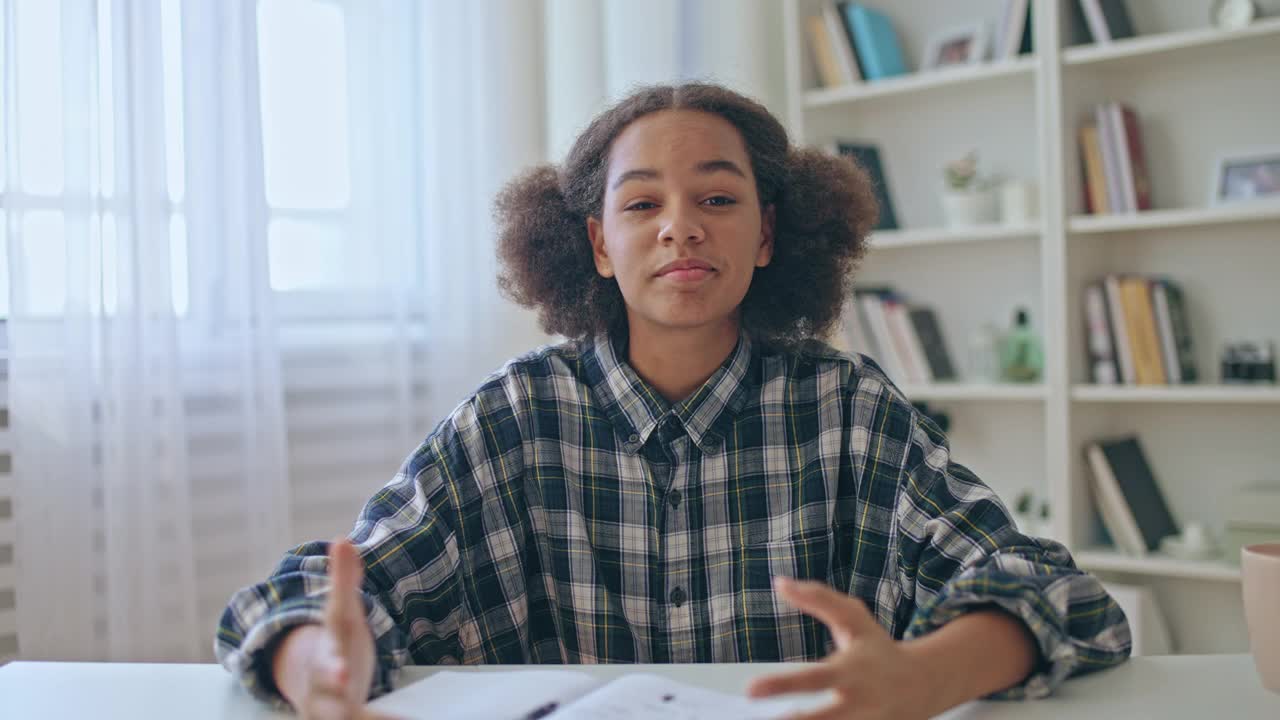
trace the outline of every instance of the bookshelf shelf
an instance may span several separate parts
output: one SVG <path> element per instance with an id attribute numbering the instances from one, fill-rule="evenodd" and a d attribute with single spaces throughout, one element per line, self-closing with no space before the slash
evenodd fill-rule
<path id="1" fill-rule="evenodd" d="M 1216 355 L 1225 343 L 1241 340 L 1280 341 L 1280 286 L 1274 275 L 1280 264 L 1280 199 L 1214 206 L 1209 200 L 1221 159 L 1270 152 L 1280 140 L 1274 119 L 1280 111 L 1273 75 L 1280 62 L 1280 16 L 1263 18 L 1238 31 L 1211 28 L 1206 3 L 1121 0 L 1140 35 L 1101 45 L 1063 46 L 1081 34 L 1068 0 L 1029 0 L 1035 53 L 1002 63 L 918 73 L 879 82 L 815 90 L 820 75 L 805 36 L 805 20 L 825 11 L 827 0 L 784 0 L 787 128 L 797 143 L 820 147 L 844 140 L 877 147 L 883 185 L 904 230 L 874 233 L 855 280 L 864 288 L 883 287 L 900 293 L 906 305 L 931 309 L 960 378 L 973 376 L 990 363 L 990 327 L 1007 328 L 1014 310 L 1024 307 L 1044 342 L 1044 379 L 1039 385 L 897 384 L 911 400 L 951 402 L 955 455 L 1004 497 L 1026 488 L 1052 506 L 1052 536 L 1066 544 L 1082 567 L 1151 582 L 1182 653 L 1243 652 L 1248 645 L 1236 568 L 1225 563 L 1187 562 L 1168 557 L 1129 557 L 1095 544 L 1098 516 L 1085 446 L 1107 436 L 1136 435 L 1142 443 L 1162 492 L 1184 520 L 1219 530 L 1231 521 L 1226 496 L 1249 481 L 1276 486 L 1274 437 L 1280 436 L 1280 386 L 1221 385 Z M 1165 279 L 1185 291 L 1185 317 L 1204 384 L 1167 386 L 1091 386 L 1086 299 L 1097 280 L 1112 274 Z M 1103 215 L 1082 214 L 1089 168 L 1082 162 L 1081 127 L 1101 103 L 1128 106 L 1137 117 L 1149 194 L 1158 210 Z M 981 170 L 1033 187 L 1039 219 L 1032 227 L 945 228 L 949 206 L 942 192 L 944 167 L 970 149 L 977 153 Z M 917 0 L 864 0 L 891 20 L 912 67 L 928 39 L 977 18 L 998 26 L 1004 2 L 954 4 Z M 1201 632 L 1206 613 L 1216 618 L 1213 632 Z"/>
<path id="2" fill-rule="evenodd" d="M 1115 386 L 1075 385 L 1071 391 L 1071 399 L 1081 402 L 1116 403 L 1130 402 L 1137 403 L 1195 403 L 1218 404 L 1280 404 L 1280 388 L 1274 385 L 1254 386 L 1213 385 L 1199 386 L 1193 385 L 1171 386 Z"/>
<path id="3" fill-rule="evenodd" d="M 1026 56 L 1010 60 L 984 63 L 979 65 L 918 72 L 871 82 L 856 83 L 847 86 L 805 91 L 803 100 L 805 108 L 814 109 L 845 105 L 877 98 L 917 93 L 998 79 L 1033 75 L 1038 67 L 1035 57 Z"/>
<path id="4" fill-rule="evenodd" d="M 1171 577 L 1220 582 L 1239 582 L 1241 578 L 1240 569 L 1220 561 L 1189 561 L 1158 555 L 1143 557 L 1130 556 L 1108 549 L 1093 548 L 1072 553 L 1079 566 L 1089 571 L 1101 571 L 1163 577 Z"/>
<path id="5" fill-rule="evenodd" d="M 1187 227 L 1209 226 L 1236 223 L 1262 222 L 1280 220 L 1280 202 L 1264 201 L 1214 207 L 1176 209 L 1094 215 L 1076 215 L 1069 218 L 1067 231 L 1076 234 L 1118 232 Z"/>
<path id="6" fill-rule="evenodd" d="M 1244 28 L 1236 30 L 1222 30 L 1215 28 L 1203 28 L 1134 37 L 1105 44 L 1082 45 L 1064 49 L 1061 56 L 1065 66 L 1095 66 L 1129 60 L 1142 59 L 1158 55 L 1257 38 L 1265 38 L 1280 35 L 1280 18 L 1269 18 L 1260 20 Z"/>
<path id="7" fill-rule="evenodd" d="M 942 227 L 879 231 L 872 235 L 869 246 L 871 250 L 884 250 L 909 247 L 961 243 L 971 243 L 1004 240 L 1037 240 L 1042 229 L 1035 225 L 1009 225 L 993 224 L 959 228 Z"/>
<path id="8" fill-rule="evenodd" d="M 912 400 L 931 400 L 936 401 L 953 400 L 998 401 L 1043 401 L 1047 396 L 1046 387 L 1040 384 L 986 383 L 957 383 L 936 383 L 919 385 L 899 384 L 900 389 Z"/>

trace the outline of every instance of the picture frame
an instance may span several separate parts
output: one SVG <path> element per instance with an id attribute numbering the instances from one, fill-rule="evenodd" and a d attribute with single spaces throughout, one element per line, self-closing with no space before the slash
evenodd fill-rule
<path id="1" fill-rule="evenodd" d="M 922 70 L 935 70 L 949 67 L 974 65 L 983 61 L 986 56 L 988 39 L 985 22 L 973 22 L 960 26 L 954 26 L 930 35 L 926 42 L 921 66 Z"/>
<path id="2" fill-rule="evenodd" d="M 1280 201 L 1280 146 L 1220 154 L 1215 161 L 1210 186 L 1209 205 L 1221 205 L 1262 200 Z"/>

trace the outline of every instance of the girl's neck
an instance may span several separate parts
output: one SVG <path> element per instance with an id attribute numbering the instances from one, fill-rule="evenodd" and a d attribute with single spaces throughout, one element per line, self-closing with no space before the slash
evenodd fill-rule
<path id="1" fill-rule="evenodd" d="M 711 326 L 685 329 L 662 328 L 633 321 L 629 323 L 628 361 L 639 376 L 651 385 L 669 402 L 676 403 L 690 396 L 711 377 L 735 348 L 739 337 L 739 323 L 736 316 Z"/>

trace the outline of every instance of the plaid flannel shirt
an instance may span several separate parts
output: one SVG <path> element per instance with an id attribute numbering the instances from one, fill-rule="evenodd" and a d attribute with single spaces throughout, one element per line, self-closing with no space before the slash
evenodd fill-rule
<path id="1" fill-rule="evenodd" d="M 378 658 L 373 695 L 390 690 L 392 671 L 404 664 L 813 661 L 834 647 L 828 629 L 775 597 L 772 576 L 816 579 L 864 601 L 884 628 L 898 639 L 923 635 L 972 609 L 998 607 L 1023 621 L 1037 640 L 1040 662 L 1029 678 L 999 697 L 1042 697 L 1066 677 L 1117 664 L 1128 656 L 1131 642 L 1126 617 L 1095 578 L 1078 570 L 1063 545 L 1019 533 L 1000 499 L 969 470 L 953 462 L 943 433 L 909 403 L 873 361 L 816 343 L 788 353 L 766 351 L 743 334 L 733 352 L 699 390 L 682 402 L 669 404 L 634 372 L 607 337 L 549 347 L 511 361 L 439 425 L 363 509 L 351 534 L 366 567 L 363 593 Z M 266 660 L 274 641 L 293 625 L 320 621 L 327 588 L 327 543 L 312 542 L 288 552 L 270 579 L 234 594 L 216 632 L 216 656 L 258 697 L 279 702 Z"/>

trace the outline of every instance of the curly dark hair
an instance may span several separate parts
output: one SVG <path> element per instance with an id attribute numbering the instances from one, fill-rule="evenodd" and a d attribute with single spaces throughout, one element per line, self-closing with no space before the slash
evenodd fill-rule
<path id="1" fill-rule="evenodd" d="M 764 106 L 747 97 L 715 84 L 692 83 L 643 87 L 596 117 L 577 139 L 561 168 L 548 164 L 529 169 L 508 183 L 496 200 L 495 217 L 498 225 L 499 285 L 507 296 L 525 307 L 536 308 L 544 331 L 577 339 L 603 332 L 617 333 L 626 328 L 625 303 L 617 281 L 597 274 L 585 219 L 601 217 L 611 147 L 615 138 L 631 123 L 648 114 L 671 109 L 702 111 L 719 115 L 733 125 L 742 135 L 752 166 L 762 210 L 772 204 L 776 209 L 773 257 L 769 265 L 756 269 L 741 307 L 743 328 L 755 339 L 774 346 L 791 347 L 830 331 L 851 288 L 853 271 L 864 253 L 867 235 L 876 222 L 878 209 L 867 173 L 848 159 L 790 145 L 785 129 Z"/>

